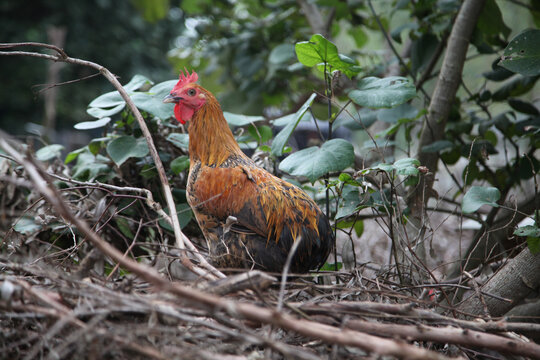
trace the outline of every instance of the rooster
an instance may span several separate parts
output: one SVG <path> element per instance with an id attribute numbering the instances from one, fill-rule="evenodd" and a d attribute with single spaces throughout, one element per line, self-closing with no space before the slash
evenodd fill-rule
<path id="1" fill-rule="evenodd" d="M 207 242 L 212 264 L 220 268 L 256 268 L 274 272 L 281 272 L 294 243 L 299 241 L 290 264 L 290 272 L 301 273 L 320 268 L 328 256 L 334 236 L 328 220 L 313 200 L 302 190 L 259 167 L 241 151 L 225 119 L 219 103 L 212 93 L 197 84 L 198 74 L 180 73 L 180 80 L 162 102 L 175 104 L 174 111 L 175 118 L 184 125 L 188 120 L 190 167 L 186 190 L 187 198 Z"/>

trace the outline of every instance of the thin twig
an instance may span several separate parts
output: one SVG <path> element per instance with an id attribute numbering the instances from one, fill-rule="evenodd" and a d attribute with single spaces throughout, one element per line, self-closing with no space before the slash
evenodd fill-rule
<path id="1" fill-rule="evenodd" d="M 42 58 L 54 61 L 60 61 L 90 67 L 97 70 L 115 87 L 134 115 L 146 140 L 157 170 L 170 214 L 176 214 L 176 208 L 166 173 L 154 143 L 150 132 L 145 121 L 132 100 L 115 76 L 105 67 L 94 62 L 68 57 L 64 51 L 53 45 L 38 43 L 0 43 L 0 48 L 10 48 L 24 46 L 32 46 L 48 48 L 57 51 L 59 55 L 50 55 L 32 52 L 16 51 L 0 51 L 0 55 L 9 56 L 28 56 Z M 171 216 L 171 221 L 178 247 L 183 251 L 186 247 L 196 256 L 200 263 L 202 269 L 192 263 L 186 255 L 185 251 L 181 252 L 181 260 L 184 265 L 197 274 L 204 277 L 213 278 L 222 278 L 226 276 L 209 264 L 187 237 L 182 233 L 177 216 Z"/>

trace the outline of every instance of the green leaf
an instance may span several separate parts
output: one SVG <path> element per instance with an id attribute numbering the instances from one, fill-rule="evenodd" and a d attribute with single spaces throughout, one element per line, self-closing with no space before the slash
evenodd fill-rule
<path id="1" fill-rule="evenodd" d="M 318 270 L 321 271 L 336 271 L 336 263 L 326 263 Z M 340 270 L 343 266 L 342 262 L 337 262 L 337 270 Z"/>
<path id="2" fill-rule="evenodd" d="M 176 204 L 176 210 L 181 229 L 183 228 L 189 223 L 193 216 L 193 213 L 190 207 L 187 203 Z M 166 229 L 172 232 L 173 230 L 169 223 L 164 219 L 160 219 L 158 223 L 161 227 Z M 168 208 L 164 211 L 169 214 Z"/>
<path id="3" fill-rule="evenodd" d="M 171 161 L 170 166 L 173 173 L 177 175 L 183 171 L 189 168 L 190 163 L 189 158 L 188 156 L 184 155 L 182 155 Z"/>
<path id="4" fill-rule="evenodd" d="M 168 135 L 166 139 L 174 145 L 179 148 L 186 150 L 189 148 L 189 134 L 173 133 Z"/>
<path id="5" fill-rule="evenodd" d="M 260 145 L 258 149 L 265 152 L 270 153 L 271 151 L 271 147 L 267 145 Z"/>
<path id="6" fill-rule="evenodd" d="M 272 143 L 271 147 L 272 151 L 271 151 L 274 156 L 280 156 L 283 154 L 284 150 L 283 150 L 289 139 L 294 130 L 304 115 L 308 110 L 316 96 L 314 92 L 297 112 L 293 114 L 288 116 L 288 122 L 286 126 L 276 135 Z"/>
<path id="7" fill-rule="evenodd" d="M 351 130 L 366 130 L 378 120 L 378 112 L 381 110 L 372 110 L 367 108 L 363 108 L 358 111 L 351 114 L 344 112 L 334 121 L 333 125 L 334 129 L 336 129 L 341 126 L 344 126 Z"/>
<path id="8" fill-rule="evenodd" d="M 134 92 L 152 83 L 149 79 L 141 75 L 135 75 L 128 84 L 124 86 L 135 104 L 139 109 L 147 112 L 161 119 L 167 119 L 172 116 L 173 112 L 174 104 L 167 103 L 163 103 L 163 98 L 167 95 L 177 82 L 179 80 L 171 80 L 160 83 L 149 89 L 148 92 Z M 122 110 L 125 106 L 125 102 L 117 91 L 113 91 L 102 95 L 92 101 L 89 105 L 87 112 L 91 115 L 97 118 L 101 118 L 114 115 Z"/>
<path id="9" fill-rule="evenodd" d="M 305 176 L 313 183 L 322 176 L 330 172 L 341 171 L 350 166 L 354 161 L 354 151 L 353 147 L 348 141 L 341 139 L 333 139 L 326 142 L 320 147 L 312 147 L 295 152 L 283 160 L 279 165 L 279 169 L 295 176 Z"/>
<path id="10" fill-rule="evenodd" d="M 250 116 L 238 114 L 236 114 L 228 112 L 223 112 L 224 115 L 226 120 L 230 125 L 235 126 L 243 126 L 255 123 L 255 122 L 264 121 L 265 119 L 264 117 L 260 116 Z"/>
<path id="11" fill-rule="evenodd" d="M 343 188 L 342 195 L 342 199 L 339 204 L 335 218 L 336 220 L 347 217 L 355 213 L 360 202 L 359 190 L 358 187 L 348 185 Z"/>
<path id="12" fill-rule="evenodd" d="M 126 89 L 126 91 L 131 92 L 138 90 L 142 87 L 147 84 L 153 84 L 153 82 L 143 75 L 137 74 L 132 77 L 132 78 L 127 84 L 123 85 L 124 89 Z"/>
<path id="13" fill-rule="evenodd" d="M 535 237 L 540 237 L 540 228 L 534 225 L 525 225 L 515 230 L 513 234 L 518 236 Z"/>
<path id="14" fill-rule="evenodd" d="M 503 85 L 492 94 L 492 99 L 495 101 L 501 101 L 506 100 L 509 96 L 516 97 L 522 95 L 526 93 L 533 88 L 535 84 L 539 77 L 529 77 L 519 76 L 510 80 Z"/>
<path id="15" fill-rule="evenodd" d="M 394 164 L 384 163 L 380 163 L 378 164 L 371 169 L 376 169 L 391 173 L 395 169 L 393 165 Z M 368 170 L 370 169 L 365 169 Z"/>
<path id="16" fill-rule="evenodd" d="M 300 42 L 295 44 L 295 51 L 299 61 L 307 67 L 313 67 L 319 65 L 323 67 L 319 69 L 324 71 L 324 64 L 327 64 L 326 71 L 335 70 L 341 70 L 346 76 L 351 77 L 360 71 L 360 68 L 357 66 L 355 61 L 343 55 L 339 54 L 336 46 L 320 34 L 314 34 L 309 41 Z"/>
<path id="17" fill-rule="evenodd" d="M 109 159 L 101 155 L 97 155 L 95 156 L 85 149 L 86 150 L 79 154 L 76 165 L 73 168 L 73 178 L 77 180 L 84 181 L 89 181 L 95 179 L 99 175 L 108 174 L 111 170 L 108 164 Z"/>
<path id="18" fill-rule="evenodd" d="M 353 38 L 358 49 L 363 47 L 368 41 L 369 40 L 368 36 L 364 31 L 361 26 L 354 26 L 349 29 L 348 32 Z"/>
<path id="19" fill-rule="evenodd" d="M 118 113 L 123 110 L 125 106 L 125 105 L 124 101 L 122 103 L 116 106 L 109 109 L 105 109 L 97 107 L 90 107 L 87 109 L 87 113 L 92 116 L 99 119 L 109 117 Z"/>
<path id="20" fill-rule="evenodd" d="M 423 147 L 422 147 L 421 151 L 423 152 L 430 153 L 439 153 L 444 151 L 449 150 L 454 148 L 454 143 L 448 140 L 439 140 L 430 144 Z"/>
<path id="21" fill-rule="evenodd" d="M 416 90 L 414 84 L 406 78 L 394 76 L 381 79 L 374 77 L 368 77 L 359 81 L 357 89 L 351 91 L 348 95 L 351 100 L 357 104 L 365 107 L 374 108 L 390 108 L 405 103 L 416 96 Z"/>
<path id="22" fill-rule="evenodd" d="M 498 65 L 499 61 L 497 58 L 492 64 L 492 70 L 487 72 L 483 72 L 485 73 L 481 74 L 489 80 L 494 81 L 503 81 L 514 75 L 514 73 Z"/>
<path id="23" fill-rule="evenodd" d="M 490 44 L 497 45 L 498 35 L 501 34 L 506 38 L 512 30 L 506 26 L 500 9 L 495 0 L 487 0 L 482 10 L 478 19 L 477 28 L 475 31 L 479 31 L 482 33 L 482 37 Z"/>
<path id="24" fill-rule="evenodd" d="M 396 170 L 397 175 L 411 176 L 415 176 L 419 174 L 418 165 L 419 167 L 420 163 L 417 159 L 411 158 L 403 158 L 396 161 L 395 161 L 393 165 Z"/>
<path id="25" fill-rule="evenodd" d="M 86 150 L 86 146 L 82 148 L 78 149 L 71 152 L 67 154 L 66 158 L 64 162 L 66 164 L 67 164 L 76 159 L 79 155 L 80 154 Z"/>
<path id="26" fill-rule="evenodd" d="M 337 47 L 323 36 L 319 34 L 314 34 L 309 41 L 300 42 L 295 44 L 295 51 L 300 62 L 308 67 L 312 67 L 321 63 L 330 63 L 339 60 Z"/>
<path id="27" fill-rule="evenodd" d="M 147 95 L 152 98 L 148 99 L 139 99 L 141 105 L 141 109 L 150 113 L 156 117 L 163 120 L 170 118 L 173 114 L 174 104 L 169 103 L 165 104 L 163 102 L 163 98 L 169 94 L 178 81 L 178 78 L 173 80 L 168 80 L 155 85 L 148 90 Z"/>
<path id="28" fill-rule="evenodd" d="M 144 111 L 149 113 L 162 120 L 165 120 L 169 118 L 173 115 L 174 104 L 168 103 L 163 103 L 163 98 L 172 90 L 172 86 L 168 91 L 153 92 L 153 88 L 147 93 L 139 92 L 132 94 L 131 97 L 133 101 L 137 108 Z"/>
<path id="29" fill-rule="evenodd" d="M 462 202 L 462 211 L 465 213 L 472 213 L 478 210 L 481 206 L 485 205 L 489 205 L 495 207 L 500 207 L 496 202 L 500 197 L 500 192 L 497 188 L 493 187 L 472 186 L 467 192 L 464 196 Z"/>
<path id="30" fill-rule="evenodd" d="M 100 138 L 98 139 L 94 139 L 88 144 L 88 148 L 90 152 L 94 155 L 97 155 L 100 151 L 102 147 L 103 139 L 104 138 Z M 104 140 L 109 141 L 111 140 L 111 138 L 107 138 Z"/>
<path id="31" fill-rule="evenodd" d="M 133 157 L 143 157 L 147 155 L 149 151 L 147 144 L 144 138 L 136 139 L 131 136 L 122 136 L 111 141 L 107 146 L 107 152 L 111 158 L 117 165 L 117 166 L 121 166 L 128 158 Z"/>
<path id="32" fill-rule="evenodd" d="M 81 122 L 74 125 L 74 128 L 78 130 L 85 130 L 98 128 L 102 127 L 106 125 L 111 121 L 111 117 L 105 117 L 98 120 Z"/>
<path id="33" fill-rule="evenodd" d="M 527 225 L 518 228 L 514 231 L 514 235 L 527 237 L 527 243 L 528 247 L 532 254 L 536 254 L 540 252 L 540 228 L 535 225 Z"/>
<path id="34" fill-rule="evenodd" d="M 540 253 L 540 237 L 528 237 L 527 240 L 527 244 L 529 249 L 533 255 Z"/>
<path id="35" fill-rule="evenodd" d="M 400 119 L 415 119 L 418 114 L 418 109 L 407 103 L 405 103 L 390 109 L 380 109 L 377 114 L 378 120 L 393 124 L 397 123 Z"/>
<path id="36" fill-rule="evenodd" d="M 121 105 L 125 105 L 124 101 L 120 94 L 116 91 L 112 91 L 114 92 L 109 92 L 101 95 L 92 101 L 88 106 L 90 108 L 94 107 L 97 108 L 108 108 L 115 107 Z"/>
<path id="37" fill-rule="evenodd" d="M 438 46 L 439 42 L 438 37 L 431 33 L 426 33 L 416 40 L 413 41 L 411 45 L 411 71 L 415 74 L 419 72 L 424 70 L 431 60 Z"/>
<path id="38" fill-rule="evenodd" d="M 294 46 L 290 44 L 281 44 L 272 49 L 268 59 L 269 63 L 276 65 L 287 63 L 294 58 Z"/>
<path id="39" fill-rule="evenodd" d="M 511 40 L 507 47 L 505 49 L 503 55 L 499 64 L 511 71 L 527 76 L 535 76 L 540 74 L 540 29 L 530 29 L 521 33 Z"/>
<path id="40" fill-rule="evenodd" d="M 381 170 L 386 172 L 391 173 L 395 171 L 397 175 L 410 176 L 417 176 L 419 173 L 418 167 L 420 163 L 417 159 L 411 158 L 403 158 L 396 161 L 392 164 L 386 163 L 380 163 L 370 169 L 365 169 L 367 173 L 371 170 Z"/>
<path id="41" fill-rule="evenodd" d="M 146 0 L 131 0 L 132 3 L 143 16 L 146 21 L 153 23 L 166 17 L 170 6 L 169 0 L 154 0 L 150 1 Z"/>
<path id="42" fill-rule="evenodd" d="M 42 226 L 39 225 L 35 223 L 34 219 L 30 217 L 21 217 L 14 226 L 13 228 L 15 231 L 24 235 L 29 235 L 34 233 L 42 229 Z"/>
<path id="43" fill-rule="evenodd" d="M 116 226 L 120 231 L 123 235 L 129 239 L 133 239 L 134 235 L 130 228 L 129 223 L 127 219 L 123 217 L 117 217 L 115 218 Z"/>
<path id="44" fill-rule="evenodd" d="M 510 98 L 512 99 L 508 99 L 508 102 L 511 107 L 515 110 L 522 113 L 531 115 L 536 116 L 540 115 L 540 113 L 538 109 L 532 103 L 528 102 L 518 99 Z"/>
<path id="45" fill-rule="evenodd" d="M 265 125 L 260 126 L 256 127 L 252 124 L 248 129 L 249 134 L 254 138 L 256 139 L 259 144 L 269 141 L 272 138 L 273 134 L 272 130 L 269 126 Z"/>
<path id="46" fill-rule="evenodd" d="M 64 146 L 57 144 L 53 144 L 44 147 L 40 149 L 36 152 L 36 158 L 40 161 L 48 161 L 61 156 L 61 152 L 64 148 Z"/>

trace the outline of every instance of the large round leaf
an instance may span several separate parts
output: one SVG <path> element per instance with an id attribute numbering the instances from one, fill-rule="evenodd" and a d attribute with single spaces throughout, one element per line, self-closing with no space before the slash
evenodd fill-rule
<path id="1" fill-rule="evenodd" d="M 94 121 L 87 121 L 78 123 L 74 125 L 74 128 L 78 130 L 85 130 L 98 128 L 102 127 L 106 125 L 111 121 L 111 117 L 104 117 Z"/>
<path id="2" fill-rule="evenodd" d="M 123 164 L 128 158 L 133 157 L 143 157 L 147 155 L 149 151 L 147 144 L 144 138 L 136 139 L 131 136 L 122 136 L 110 142 L 107 146 L 107 152 L 113 161 L 119 166 Z"/>
<path id="3" fill-rule="evenodd" d="M 60 156 L 61 152 L 64 148 L 64 146 L 57 144 L 53 144 L 44 147 L 40 149 L 36 152 L 36 158 L 41 161 L 48 161 Z"/>
<path id="4" fill-rule="evenodd" d="M 271 64 L 283 64 L 288 62 L 294 58 L 294 45 L 286 43 L 285 44 L 281 44 L 275 47 L 271 52 L 268 59 Z"/>
<path id="5" fill-rule="evenodd" d="M 324 65 L 326 64 L 334 70 L 340 70 L 349 78 L 356 74 L 360 71 L 360 67 L 356 65 L 356 61 L 348 57 L 338 53 L 338 50 L 335 44 L 328 40 L 323 36 L 319 34 L 314 34 L 309 41 L 300 42 L 295 44 L 295 51 L 299 61 L 306 66 L 312 67 L 317 65 L 323 67 L 319 70 L 323 70 L 325 67 L 329 70 L 330 69 Z"/>
<path id="6" fill-rule="evenodd" d="M 116 106 L 111 108 L 105 109 L 98 107 L 90 107 L 87 109 L 87 113 L 92 116 L 99 119 L 106 117 L 109 117 L 118 113 L 123 110 L 125 106 L 125 102 L 123 102 Z"/>
<path id="7" fill-rule="evenodd" d="M 350 99 L 357 104 L 365 107 L 374 108 L 390 108 L 404 103 L 416 96 L 416 88 L 408 79 L 403 77 L 394 76 L 381 79 L 374 77 L 368 77 L 359 81 L 357 89 L 353 90 L 348 94 Z"/>
<path id="8" fill-rule="evenodd" d="M 187 150 L 189 147 L 189 135 L 187 134 L 177 133 L 173 133 L 168 135 L 167 140 L 179 148 Z"/>
<path id="9" fill-rule="evenodd" d="M 271 149 L 272 154 L 276 156 L 281 156 L 283 153 L 283 148 L 287 143 L 292 133 L 295 129 L 311 105 L 317 94 L 313 93 L 303 105 L 300 109 L 293 114 L 290 114 L 284 117 L 287 121 L 285 126 L 275 137 L 272 142 Z M 275 125 L 281 119 L 276 119 L 273 124 Z"/>
<path id="10" fill-rule="evenodd" d="M 168 103 L 163 103 L 163 99 L 167 94 L 145 93 L 141 92 L 137 92 L 133 94 L 132 93 L 131 97 L 137 108 L 147 112 L 162 120 L 169 119 L 173 114 L 174 104 Z"/>
<path id="11" fill-rule="evenodd" d="M 350 166 L 354 160 L 354 151 L 353 147 L 348 141 L 341 139 L 333 139 L 326 142 L 320 147 L 312 147 L 298 151 L 289 156 L 280 163 L 279 169 L 295 176 L 305 176 L 313 183 L 322 176 L 331 172 L 340 171 Z"/>
<path id="12" fill-rule="evenodd" d="M 240 114 L 236 114 L 228 112 L 223 112 L 224 116 L 226 120 L 230 125 L 235 126 L 243 126 L 255 123 L 256 122 L 265 120 L 265 118 L 261 116 L 249 116 Z"/>
<path id="13" fill-rule="evenodd" d="M 468 192 L 464 196 L 462 202 L 462 211 L 465 213 L 471 213 L 477 211 L 481 206 L 485 205 L 489 205 L 495 207 L 499 206 L 496 202 L 500 197 L 500 192 L 497 188 L 493 187 L 472 186 Z"/>
<path id="14" fill-rule="evenodd" d="M 540 29 L 531 29 L 525 31 L 518 35 L 509 43 L 504 52 L 501 60 L 499 64 L 509 70 L 527 76 L 535 76 L 540 74 Z"/>

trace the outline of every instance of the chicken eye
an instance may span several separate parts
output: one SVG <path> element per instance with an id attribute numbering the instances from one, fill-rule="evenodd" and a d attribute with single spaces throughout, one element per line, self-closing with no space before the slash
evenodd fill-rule
<path id="1" fill-rule="evenodd" d="M 196 95 L 196 90 L 192 88 L 187 91 L 187 95 L 192 96 Z"/>

